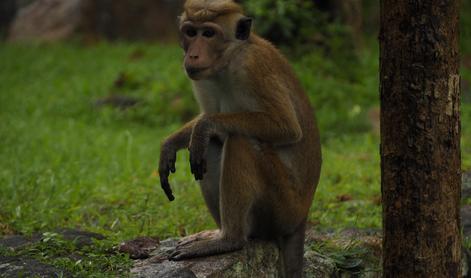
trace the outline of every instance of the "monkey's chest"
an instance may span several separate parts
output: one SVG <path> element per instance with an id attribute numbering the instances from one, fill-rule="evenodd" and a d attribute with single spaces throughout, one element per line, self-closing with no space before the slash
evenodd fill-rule
<path id="1" fill-rule="evenodd" d="M 221 87 L 208 87 L 195 90 L 195 96 L 203 113 L 213 114 L 214 113 L 226 113 L 248 111 L 253 111 L 257 109 L 257 105 L 255 101 L 251 96 L 246 94 L 242 91 L 238 91 L 233 89 L 229 89 Z"/>

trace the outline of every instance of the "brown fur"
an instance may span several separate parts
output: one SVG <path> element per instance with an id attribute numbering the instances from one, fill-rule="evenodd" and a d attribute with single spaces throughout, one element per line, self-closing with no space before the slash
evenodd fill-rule
<path id="1" fill-rule="evenodd" d="M 162 184 L 168 185 L 167 174 L 174 169 L 174 158 L 177 150 L 189 147 L 192 172 L 200 182 L 204 198 L 212 215 L 221 230 L 217 235 L 194 237 L 181 243 L 170 258 L 176 260 L 222 253 L 240 249 L 251 237 L 277 241 L 283 254 L 285 277 L 302 277 L 303 246 L 305 223 L 320 175 L 321 155 L 319 136 L 314 115 L 306 95 L 288 62 L 271 44 L 252 33 L 247 40 L 236 40 L 233 34 L 224 34 L 224 40 L 220 37 L 206 38 L 200 35 L 183 38 L 186 49 L 185 68 L 201 64 L 211 65 L 210 69 L 189 75 L 193 80 L 194 92 L 203 113 L 167 139 L 162 146 L 160 169 Z M 189 22 L 199 30 L 204 22 L 195 23 L 192 16 L 197 14 L 212 13 L 208 18 L 226 33 L 231 30 L 235 31 L 242 16 L 240 6 L 229 0 L 214 1 L 188 0 L 181 23 Z M 210 54 L 199 55 L 205 51 Z M 190 54 L 194 59 L 187 59 Z"/>
<path id="2" fill-rule="evenodd" d="M 191 1 L 187 1 L 184 6 L 184 13 L 182 17 L 183 20 L 200 21 L 200 22 L 211 21 L 217 17 L 222 15 L 238 13 L 243 13 L 242 7 L 236 3 L 230 0 L 195 0 Z"/>

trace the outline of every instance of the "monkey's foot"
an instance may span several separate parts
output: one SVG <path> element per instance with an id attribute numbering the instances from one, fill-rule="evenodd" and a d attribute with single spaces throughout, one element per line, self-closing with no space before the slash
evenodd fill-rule
<path id="1" fill-rule="evenodd" d="M 217 237 L 219 238 L 196 241 L 194 241 L 185 245 L 178 245 L 174 251 L 169 257 L 169 260 L 173 260 L 175 261 L 193 258 L 220 254 L 238 250 L 242 249 L 246 242 L 242 240 L 231 240 L 223 238 Z"/>
<path id="2" fill-rule="evenodd" d="M 177 245 L 177 249 L 178 248 L 182 246 L 187 245 L 193 242 L 198 241 L 212 239 L 214 239 L 218 237 L 220 232 L 219 230 L 207 230 L 209 231 L 204 231 L 191 235 L 185 237 L 178 241 Z"/>

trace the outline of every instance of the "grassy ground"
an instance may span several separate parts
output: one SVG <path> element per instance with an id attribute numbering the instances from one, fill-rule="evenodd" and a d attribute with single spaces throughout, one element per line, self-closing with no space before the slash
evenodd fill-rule
<path id="1" fill-rule="evenodd" d="M 186 151 L 179 153 L 176 174 L 171 177 L 176 201 L 169 204 L 160 188 L 155 170 L 161 140 L 197 111 L 189 84 L 180 67 L 181 52 L 176 46 L 121 44 L 114 45 L 102 44 L 86 47 L 73 44 L 32 46 L 8 45 L 2 44 L 0 51 L 0 234 L 50 231 L 60 227 L 78 228 L 105 234 L 109 239 L 110 244 L 142 235 L 179 236 L 215 227 L 204 206 L 197 184 L 189 174 L 188 155 Z M 292 61 L 316 109 L 322 134 L 324 161 L 321 180 L 308 218 L 321 229 L 338 229 L 350 227 L 381 227 L 379 157 L 379 138 L 370 126 L 369 110 L 378 106 L 378 50 L 370 49 L 351 59 L 336 61 L 319 53 L 314 53 Z M 111 93 L 131 96 L 143 100 L 137 107 L 126 110 L 96 107 L 93 102 Z M 471 171 L 471 105 L 468 101 L 462 108 L 463 135 L 462 144 L 463 168 Z M 94 269 L 80 270 L 70 261 L 67 266 L 75 271 L 98 271 Z M 463 68 L 463 76 L 471 81 L 471 71 Z M 114 271 L 112 261 L 106 270 Z"/>

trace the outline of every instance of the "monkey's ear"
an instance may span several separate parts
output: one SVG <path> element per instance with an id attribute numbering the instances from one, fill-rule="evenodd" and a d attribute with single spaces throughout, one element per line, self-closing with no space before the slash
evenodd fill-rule
<path id="1" fill-rule="evenodd" d="M 251 31 L 252 22 L 252 18 L 246 17 L 244 17 L 240 19 L 237 24 L 236 33 L 235 37 L 240 40 L 246 40 L 249 38 Z"/>

